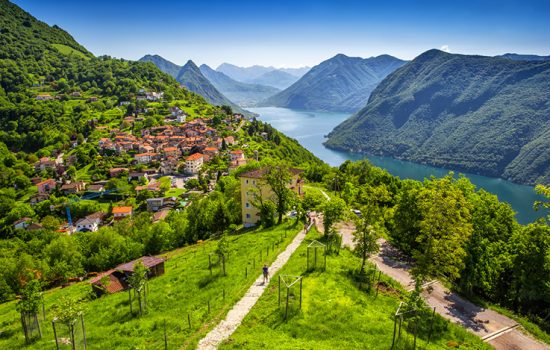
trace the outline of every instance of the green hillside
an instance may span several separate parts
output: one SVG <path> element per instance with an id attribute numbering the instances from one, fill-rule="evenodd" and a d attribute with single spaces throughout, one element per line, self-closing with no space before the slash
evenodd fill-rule
<path id="1" fill-rule="evenodd" d="M 71 139 L 80 134 L 86 137 L 91 133 L 90 120 L 98 119 L 119 107 L 119 102 L 132 100 L 141 90 L 165 92 L 170 100 L 180 100 L 201 109 L 207 105 L 203 99 L 180 88 L 176 81 L 149 63 L 134 62 L 106 57 L 95 57 L 78 43 L 66 32 L 56 26 L 50 27 L 6 0 L 0 0 L 0 25 L 2 32 L 0 36 L 0 141 L 6 144 L 12 151 L 38 152 L 38 157 L 48 155 L 53 149 L 62 150 L 69 146 Z M 38 100 L 38 95 L 46 96 L 47 100 Z"/>
<path id="2" fill-rule="evenodd" d="M 550 183 L 550 125 L 550 106 L 548 98 L 550 94 L 550 61 L 517 61 L 501 58 L 450 54 L 435 50 L 430 50 L 387 77 L 374 91 L 366 107 L 334 129 L 330 134 L 326 146 L 338 149 L 392 156 L 422 163 L 506 179 L 523 184 Z"/>
<path id="3" fill-rule="evenodd" d="M 407 62 L 388 55 L 383 55 L 365 59 L 357 57 L 350 57 L 340 54 L 325 61 L 314 67 L 290 87 L 260 103 L 263 106 L 272 106 L 292 108 L 304 110 L 350 111 L 357 111 L 365 105 L 372 91 L 382 79 Z"/>
<path id="4" fill-rule="evenodd" d="M 307 245 L 314 239 L 322 239 L 312 230 L 306 239 L 284 267 L 272 278 L 267 290 L 254 307 L 237 330 L 220 349 L 257 349 L 261 348 L 276 349 L 391 349 L 394 323 L 393 316 L 402 300 L 407 298 L 407 293 L 393 281 L 382 275 L 380 291 L 377 296 L 374 290 L 369 292 L 359 289 L 353 278 L 353 273 L 360 265 L 360 259 L 354 256 L 347 250 L 341 251 L 339 255 L 329 256 L 327 260 L 327 271 L 306 272 Z M 489 345 L 485 344 L 477 337 L 437 316 L 434 323 L 430 344 L 427 344 L 430 312 L 421 321 L 417 347 L 424 349 L 443 349 L 454 343 L 459 349 L 491 349 Z M 303 303 L 301 311 L 296 311 L 299 300 L 299 286 L 294 286 L 291 304 L 295 304 L 288 321 L 284 321 L 284 303 L 286 294 L 283 290 L 283 305 L 278 307 L 278 282 L 279 275 L 303 276 Z M 402 338 L 412 345 L 414 327 L 410 323 L 410 329 L 402 331 Z M 405 348 L 403 339 L 396 348 L 401 349 Z"/>
<path id="5" fill-rule="evenodd" d="M 146 55 L 138 60 L 140 61 L 145 62 L 152 62 L 156 66 L 162 71 L 172 76 L 172 77 L 176 78 L 182 66 L 177 65 L 170 61 L 169 61 L 158 55 Z"/>
<path id="6" fill-rule="evenodd" d="M 271 263 L 294 237 L 301 225 L 295 226 L 293 221 L 274 228 L 249 231 L 245 233 L 228 236 L 228 259 L 226 265 L 226 276 L 223 276 L 221 266 L 216 263 L 211 276 L 209 268 L 209 255 L 218 248 L 218 241 L 207 241 L 161 255 L 168 259 L 165 264 L 165 274 L 149 281 L 147 312 L 141 317 L 131 314 L 126 291 L 94 298 L 89 283 L 85 281 L 66 288 L 49 290 L 45 294 L 45 322 L 40 312 L 40 323 L 43 334 L 42 339 L 24 348 L 29 349 L 43 349 L 51 345 L 54 339 L 51 321 L 53 314 L 52 307 L 65 297 L 83 300 L 87 341 L 89 349 L 161 349 L 164 345 L 164 322 L 166 322 L 169 348 L 193 349 L 201 338 L 222 319 L 233 304 L 242 297 L 248 288 L 261 272 L 261 263 Z M 15 349 L 24 347 L 24 339 L 19 316 L 15 309 L 15 302 L 0 304 L 0 322 L 1 328 L 0 349 Z M 218 261 L 217 256 L 211 256 L 212 262 Z"/>

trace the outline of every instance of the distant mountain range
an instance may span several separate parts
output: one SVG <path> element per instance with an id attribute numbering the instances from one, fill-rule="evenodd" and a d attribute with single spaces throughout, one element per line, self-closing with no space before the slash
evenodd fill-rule
<path id="1" fill-rule="evenodd" d="M 316 110 L 354 112 L 365 106 L 372 91 L 383 78 L 407 62 L 388 55 L 383 55 L 366 59 L 339 54 L 334 57 L 323 62 L 309 70 L 306 74 L 290 87 L 260 103 L 259 105 L 283 107 L 307 110 Z"/>
<path id="2" fill-rule="evenodd" d="M 158 55 L 146 55 L 138 61 L 151 62 L 161 70 L 175 77 L 177 81 L 191 91 L 203 96 L 208 102 L 214 105 L 229 105 L 236 112 L 251 116 L 255 114 L 245 110 L 227 97 L 207 78 L 203 74 L 201 70 L 193 61 L 189 60 L 185 65 L 181 67 L 169 61 Z M 270 94 L 266 94 L 260 96 L 267 96 Z M 258 100 L 262 97 L 257 97 L 256 100 Z M 254 95 L 259 95 L 255 91 Z"/>
<path id="3" fill-rule="evenodd" d="M 284 89 L 290 86 L 306 73 L 310 69 L 309 67 L 295 68 L 281 68 L 267 67 L 256 65 L 249 67 L 241 67 L 227 63 L 222 63 L 216 70 L 223 73 L 235 80 L 240 82 L 264 85 L 274 87 L 280 89 Z"/>
<path id="4" fill-rule="evenodd" d="M 507 53 L 496 57 L 506 58 L 514 60 L 523 61 L 545 61 L 550 60 L 550 56 L 543 56 L 535 55 L 523 54 Z"/>
<path id="5" fill-rule="evenodd" d="M 214 70 L 207 65 L 204 64 L 200 66 L 201 73 L 225 96 L 232 101 L 243 107 L 253 106 L 264 99 L 275 94 L 281 90 L 270 86 L 266 86 L 258 84 L 249 84 L 237 81 L 222 73 Z"/>
<path id="6" fill-rule="evenodd" d="M 429 50 L 385 78 L 373 92 L 366 107 L 338 126 L 330 134 L 326 145 L 336 149 L 390 156 L 474 173 L 505 178 L 519 183 L 532 184 L 539 183 L 550 184 L 550 61 L 520 61 L 499 57 L 490 57 L 450 54 L 437 50 Z"/>

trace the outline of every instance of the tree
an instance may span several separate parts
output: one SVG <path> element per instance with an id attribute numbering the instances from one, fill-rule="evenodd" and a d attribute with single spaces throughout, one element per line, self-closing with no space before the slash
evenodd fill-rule
<path id="1" fill-rule="evenodd" d="M 288 210 L 291 201 L 293 197 L 293 192 L 288 187 L 288 185 L 292 179 L 291 174 L 287 166 L 281 164 L 277 165 L 268 166 L 265 178 L 273 193 L 275 198 L 274 202 L 276 206 L 276 211 L 278 214 L 278 219 L 277 223 L 281 224 L 284 213 Z"/>
<path id="2" fill-rule="evenodd" d="M 44 217 L 41 222 L 43 227 L 46 229 L 54 231 L 58 229 L 59 229 L 61 223 L 60 220 L 55 217 L 51 215 L 48 215 Z"/>
<path id="3" fill-rule="evenodd" d="M 38 331 L 41 336 L 40 327 L 37 320 L 37 315 L 41 302 L 42 298 L 41 283 L 36 279 L 31 279 L 21 291 L 21 297 L 16 306 L 17 311 L 21 313 L 21 321 L 27 343 L 28 341 L 29 343 L 31 334 L 29 327 L 34 323 L 38 326 Z"/>
<path id="4" fill-rule="evenodd" d="M 134 270 L 128 279 L 128 282 L 131 288 L 133 288 L 138 299 L 139 309 L 139 315 L 142 316 L 144 309 L 145 287 L 147 280 L 147 276 L 148 270 L 140 260 L 134 264 Z"/>
<path id="5" fill-rule="evenodd" d="M 46 261 L 50 267 L 50 276 L 51 280 L 60 279 L 65 282 L 71 277 L 77 276 L 83 273 L 82 262 L 82 256 L 77 247 L 70 236 L 63 235 L 51 241 L 44 249 L 44 256 Z"/>
<path id="6" fill-rule="evenodd" d="M 216 249 L 216 253 L 218 257 L 222 264 L 223 271 L 224 277 L 226 274 L 226 259 L 229 252 L 229 242 L 228 242 L 226 234 L 222 234 L 222 235 L 219 241 Z"/>
<path id="7" fill-rule="evenodd" d="M 70 297 L 62 297 L 53 309 L 55 323 L 60 323 L 66 325 L 69 331 L 71 344 L 73 349 L 75 349 L 75 330 L 78 319 L 83 314 L 83 308 L 81 303 L 75 299 Z"/>
<path id="8" fill-rule="evenodd" d="M 260 218 L 262 226 L 267 228 L 272 226 L 275 224 L 275 220 L 276 206 L 274 202 L 270 200 L 266 200 L 261 203 L 259 207 L 260 213 Z"/>
<path id="9" fill-rule="evenodd" d="M 543 196 L 548 200 L 544 201 L 535 201 L 534 206 L 535 210 L 539 210 L 540 208 L 544 208 L 549 209 L 550 207 L 550 187 L 541 184 L 537 184 L 539 185 L 536 185 L 535 189 L 537 193 Z M 550 222 L 550 214 L 549 212 L 548 219 Z"/>
<path id="10" fill-rule="evenodd" d="M 377 242 L 378 237 L 375 230 L 373 226 L 369 224 L 364 220 L 363 220 L 354 233 L 354 241 L 355 245 L 354 252 L 356 255 L 362 259 L 360 271 L 361 274 L 364 274 L 366 262 L 372 253 L 379 251 L 379 246 Z"/>
<path id="11" fill-rule="evenodd" d="M 346 207 L 346 203 L 341 198 L 337 197 L 333 197 L 321 205 L 320 208 L 323 214 L 323 223 L 325 235 L 329 234 L 333 226 L 342 216 Z"/>
<path id="12" fill-rule="evenodd" d="M 324 235 L 327 243 L 327 251 L 331 252 L 334 246 L 338 252 L 341 244 L 341 237 L 335 230 L 333 226 L 343 215 L 346 207 L 345 201 L 338 197 L 333 197 L 320 206 L 323 216 Z"/>
<path id="13" fill-rule="evenodd" d="M 537 312 L 541 313 L 544 309 L 547 313 L 550 306 L 550 284 L 549 280 L 550 272 L 550 227 L 546 224 L 539 221 L 524 227 L 522 230 L 518 230 L 512 239 L 511 245 L 513 257 L 512 270 L 510 293 L 513 308 L 518 311 L 527 312 Z"/>
<path id="14" fill-rule="evenodd" d="M 417 285 L 421 285 L 425 279 L 443 274 L 455 280 L 460 276 L 460 272 L 464 267 L 464 259 L 466 255 L 465 244 L 472 233 L 470 206 L 460 189 L 453 185 L 453 179 L 452 174 L 440 179 L 426 180 L 423 186 L 416 195 L 416 200 L 421 219 L 418 224 L 419 230 L 416 240 L 418 246 L 413 252 L 416 263 L 412 270 Z"/>
<path id="15" fill-rule="evenodd" d="M 377 241 L 379 237 L 377 231 L 382 229 L 382 219 L 380 213 L 380 208 L 377 204 L 374 199 L 370 199 L 361 209 L 361 216 L 356 218 L 356 231 L 353 233 L 355 246 L 354 253 L 362 259 L 360 273 L 363 274 L 365 269 L 366 262 L 372 253 L 378 252 L 379 248 Z"/>

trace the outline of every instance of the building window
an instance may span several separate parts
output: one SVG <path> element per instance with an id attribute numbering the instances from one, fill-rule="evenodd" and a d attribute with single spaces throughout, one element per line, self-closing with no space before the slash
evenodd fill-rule
<path id="1" fill-rule="evenodd" d="M 253 185 L 256 185 L 256 181 L 254 179 L 253 181 Z"/>
<path id="2" fill-rule="evenodd" d="M 245 206 L 247 207 L 245 208 L 249 208 L 250 206 L 251 205 L 247 202 Z"/>
<path id="3" fill-rule="evenodd" d="M 250 214 L 246 214 L 246 218 L 249 219 L 250 218 Z"/>
<path id="4" fill-rule="evenodd" d="M 246 184 L 250 183 L 249 182 L 248 178 L 246 181 Z"/>

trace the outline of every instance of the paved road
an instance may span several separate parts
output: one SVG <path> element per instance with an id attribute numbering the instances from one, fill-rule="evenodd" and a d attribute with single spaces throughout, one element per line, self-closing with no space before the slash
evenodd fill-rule
<path id="1" fill-rule="evenodd" d="M 437 281 L 433 281 L 430 285 L 431 293 L 425 290 L 422 294 L 427 303 L 432 307 L 436 307 L 436 312 L 451 321 L 461 325 L 469 331 L 483 338 L 497 350 L 550 350 L 549 346 L 524 333 L 515 321 L 493 310 L 482 308 L 452 292 Z M 410 265 L 405 262 L 401 253 L 384 240 L 380 239 L 380 252 L 375 256 L 371 258 L 382 272 L 396 280 L 408 290 L 412 290 L 415 286 L 410 274 Z M 354 225 L 347 223 L 341 223 L 336 227 L 342 235 L 344 245 L 353 247 L 353 237 Z"/>

